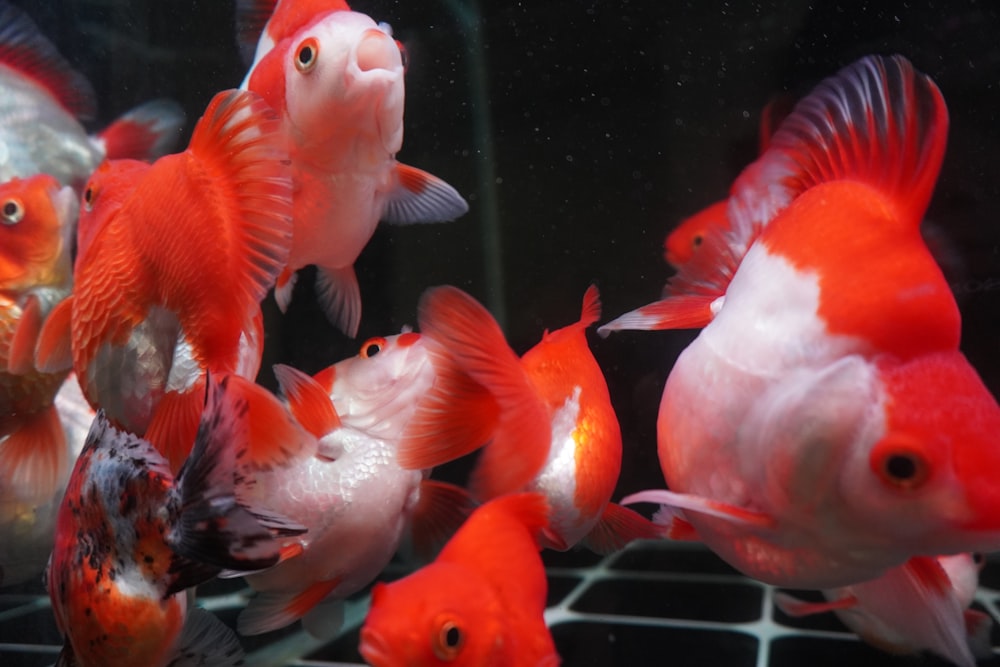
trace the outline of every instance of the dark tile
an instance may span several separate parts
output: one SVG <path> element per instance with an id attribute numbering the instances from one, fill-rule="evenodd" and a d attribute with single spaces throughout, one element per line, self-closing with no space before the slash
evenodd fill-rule
<path id="1" fill-rule="evenodd" d="M 364 664 L 364 661 L 358 652 L 360 628 L 356 628 L 339 637 L 334 641 L 324 645 L 315 651 L 306 655 L 304 659 L 308 660 L 355 663 Z"/>
<path id="2" fill-rule="evenodd" d="M 548 577 L 548 590 L 546 606 L 551 607 L 559 603 L 582 582 L 582 578 L 574 577 L 553 575 Z"/>
<path id="3" fill-rule="evenodd" d="M 48 667 L 54 663 L 58 655 L 58 652 L 23 652 L 0 650 L 0 665 L 7 667 Z"/>
<path id="4" fill-rule="evenodd" d="M 551 630 L 564 667 L 679 667 L 753 667 L 756 663 L 758 640 L 753 636 L 739 632 L 723 632 L 706 630 L 623 625 L 591 622 L 573 622 L 555 625 Z"/>
<path id="5" fill-rule="evenodd" d="M 547 549 L 542 552 L 542 558 L 546 567 L 565 568 L 589 568 L 599 563 L 603 558 L 602 556 L 582 547 L 573 549 L 564 552 L 560 552 Z"/>
<path id="6" fill-rule="evenodd" d="M 575 611 L 581 612 L 724 622 L 750 622 L 760 618 L 763 598 L 763 589 L 757 585 L 740 583 L 724 584 L 684 581 L 657 581 L 622 579 L 599 581 L 586 591 L 571 607 Z"/>
<path id="7" fill-rule="evenodd" d="M 774 640 L 771 645 L 769 667 L 800 667 L 805 664 L 811 667 L 843 667 L 847 665 L 854 667 L 948 667 L 952 664 L 932 654 L 923 654 L 919 656 L 908 655 L 902 656 L 885 653 L 860 641 L 847 639 L 842 640 L 801 637 L 789 637 Z M 991 661 L 979 665 L 994 664 Z"/>
<path id="8" fill-rule="evenodd" d="M 609 567 L 614 570 L 651 571 L 702 574 L 725 574 L 742 575 L 708 549 L 700 546 L 679 546 L 675 544 L 648 542 L 639 547 L 629 548 L 614 557 Z"/>
<path id="9" fill-rule="evenodd" d="M 0 625 L 0 643 L 44 644 L 61 645 L 63 641 L 50 608 L 44 608 L 6 621 Z"/>

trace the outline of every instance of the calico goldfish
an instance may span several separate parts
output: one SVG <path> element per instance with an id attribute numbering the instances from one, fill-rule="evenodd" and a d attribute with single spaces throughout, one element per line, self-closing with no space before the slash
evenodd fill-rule
<path id="1" fill-rule="evenodd" d="M 671 510 L 670 529 L 699 538 L 741 572 L 773 584 L 801 588 L 833 588 L 873 579 L 916 556 L 1000 548 L 1000 504 L 995 482 L 1000 470 L 1000 406 L 959 349 L 960 315 L 948 285 L 921 236 L 919 225 L 931 196 L 945 150 L 948 119 L 944 99 L 935 84 L 898 56 L 864 58 L 821 84 L 788 116 L 764 155 L 737 178 L 730 201 L 731 229 L 707 242 L 713 253 L 677 275 L 655 318 L 645 314 L 619 317 L 635 327 L 705 326 L 681 354 L 666 381 L 657 422 L 659 460 L 670 491 L 649 491 L 625 499 L 657 502 Z"/>
<path id="2" fill-rule="evenodd" d="M 371 606 L 360 634 L 360 653 L 372 667 L 426 667 L 437 665 L 488 667 L 555 667 L 561 662 L 544 619 L 547 585 L 537 541 L 538 533 L 546 526 L 548 513 L 543 495 L 522 492 L 495 499 L 477 508 L 432 563 L 402 579 L 387 584 L 378 582 L 372 592 Z"/>
<path id="3" fill-rule="evenodd" d="M 316 448 L 306 449 L 286 465 L 255 473 L 256 484 L 251 497 L 308 528 L 308 534 L 296 538 L 286 546 L 298 554 L 273 568 L 246 578 L 257 592 L 239 618 L 238 629 L 243 634 L 256 634 L 283 627 L 301 618 L 309 631 L 320 638 L 336 634 L 343 599 L 369 584 L 388 563 L 406 533 L 411 531 L 420 544 L 444 540 L 439 531 L 450 532 L 472 511 L 466 494 L 456 487 L 427 479 L 427 471 L 401 469 L 395 458 L 402 432 L 412 415 L 418 398 L 430 389 L 436 374 L 421 334 L 408 332 L 364 342 L 359 355 L 346 359 L 311 377 L 286 365 L 274 368 L 292 414 L 316 439 Z"/>
<path id="4" fill-rule="evenodd" d="M 200 411 L 206 372 L 254 377 L 260 362 L 262 326 L 259 304 L 287 259 L 291 230 L 291 182 L 278 121 L 264 102 L 251 92 L 233 90 L 216 94 L 196 126 L 188 149 L 149 164 L 128 160 L 104 162 L 92 175 L 83 192 L 79 229 L 80 252 L 74 269 L 74 293 L 55 308 L 43 328 L 36 353 L 41 368 L 74 368 L 90 404 L 102 408 L 115 424 L 154 442 L 177 469 L 187 453 Z M 240 391 L 255 402 L 254 415 L 284 410 L 272 395 L 257 390 L 251 382 L 234 380 L 231 391 Z M 255 425 L 266 426 L 267 420 L 254 418 Z M 286 432 L 274 437 L 296 437 Z"/>
<path id="5" fill-rule="evenodd" d="M 77 210 L 73 189 L 60 186 L 54 177 L 40 174 L 27 179 L 15 178 L 0 185 L 0 545 L 0 585 L 15 584 L 41 571 L 45 553 L 50 548 L 53 510 L 70 471 L 71 453 L 54 399 L 67 375 L 67 371 L 41 372 L 33 364 L 34 337 L 49 308 L 67 295 L 71 286 L 71 238 Z M 39 552 L 43 558 L 32 561 L 31 555 Z"/>
<path id="6" fill-rule="evenodd" d="M 638 514 L 608 501 L 618 480 L 622 455 L 622 436 L 604 377 L 587 343 L 585 330 L 601 317 L 598 291 L 593 285 L 586 291 L 579 321 L 564 328 L 544 334 L 542 341 L 518 358 L 490 313 L 470 296 L 455 287 L 429 289 L 420 301 L 420 330 L 435 343 L 432 349 L 440 378 L 421 403 L 407 431 L 398 459 L 405 468 L 432 468 L 489 442 L 472 477 L 473 496 L 483 500 L 523 489 L 544 494 L 552 512 L 542 545 L 563 551 L 582 541 L 601 554 L 617 550 L 633 539 L 658 537 L 660 530 Z"/>
<path id="7" fill-rule="evenodd" d="M 167 665 L 179 652 L 188 613 L 187 589 L 211 578 L 224 568 L 249 570 L 272 566 L 281 558 L 277 537 L 301 532 L 302 528 L 244 500 L 244 490 L 254 482 L 235 473 L 237 462 L 249 457 L 247 401 L 227 389 L 228 379 L 209 382 L 207 402 L 190 458 L 175 479 L 165 458 L 147 441 L 117 428 L 99 411 L 75 466 L 58 513 L 55 542 L 47 573 L 47 586 L 58 625 L 67 640 L 57 665 L 99 666 L 140 665 L 147 667 Z M 201 618 L 195 637 L 201 637 L 200 646 L 182 648 L 214 655 L 218 648 L 220 630 L 210 630 Z M 228 640 L 224 652 L 229 654 L 235 643 Z"/>
<path id="8" fill-rule="evenodd" d="M 330 321 L 351 337 L 356 335 L 361 318 L 361 296 L 353 266 L 381 219 L 395 224 L 451 220 L 467 212 L 467 202 L 447 183 L 421 170 L 399 163 L 395 157 L 403 141 L 404 67 L 399 47 L 386 27 L 355 11 L 334 10 L 320 15 L 273 46 L 249 71 L 243 87 L 258 93 L 277 111 L 289 141 L 294 187 L 294 225 L 291 250 L 286 267 L 278 279 L 275 294 L 282 311 L 291 300 L 296 270 L 309 265 L 317 265 L 317 295 Z"/>
<path id="9" fill-rule="evenodd" d="M 962 667 L 974 667 L 977 657 L 991 657 L 989 637 L 992 621 L 988 614 L 968 608 L 974 599 L 981 565 L 972 554 L 964 553 L 949 556 L 912 558 L 902 566 L 890 569 L 876 580 L 824 591 L 827 602 L 805 602 L 782 592 L 775 593 L 775 604 L 792 617 L 832 611 L 864 641 L 886 652 L 898 654 L 915 654 L 926 649 Z"/>
<path id="10" fill-rule="evenodd" d="M 51 174 L 62 184 L 80 187 L 89 175 L 105 157 L 120 158 L 153 159 L 169 150 L 184 121 L 184 114 L 177 104 L 168 100 L 155 100 L 139 106 L 123 116 L 96 136 L 89 136 L 81 123 L 92 119 L 96 112 L 96 97 L 89 82 L 68 63 L 28 16 L 6 1 L 0 3 L 0 183 L 14 177 L 26 177 L 41 173 Z"/>

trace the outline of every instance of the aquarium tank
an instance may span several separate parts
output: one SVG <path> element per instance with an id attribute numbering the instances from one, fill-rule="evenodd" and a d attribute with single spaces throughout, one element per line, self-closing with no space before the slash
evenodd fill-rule
<path id="1" fill-rule="evenodd" d="M 790 0 L 705 1 L 263 0 L 5 0 L 0 3 L 0 289 L 5 410 L 0 448 L 0 665 L 402 665 L 729 666 L 997 664 L 999 633 L 1000 468 L 1000 184 L 1000 8 L 982 0 L 853 2 Z M 58 249 L 42 259 L 43 235 Z"/>

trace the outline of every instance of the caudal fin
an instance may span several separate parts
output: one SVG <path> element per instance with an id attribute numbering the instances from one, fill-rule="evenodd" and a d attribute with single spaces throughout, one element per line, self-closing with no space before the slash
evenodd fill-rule
<path id="1" fill-rule="evenodd" d="M 250 91 L 231 90 L 217 93 L 196 126 L 188 150 L 197 165 L 198 171 L 210 176 L 210 194 L 215 205 L 211 223 L 217 226 L 219 249 L 213 249 L 214 257 L 228 269 L 217 274 L 228 278 L 227 284 L 215 286 L 214 291 L 223 295 L 225 301 L 217 305 L 218 317 L 231 321 L 235 318 L 242 330 L 251 331 L 257 307 L 287 263 L 291 240 L 292 193 L 291 174 L 285 138 L 277 115 L 262 98 Z"/>
<path id="2" fill-rule="evenodd" d="M 473 495 L 480 499 L 487 499 L 521 489 L 537 474 L 547 459 L 551 440 L 551 425 L 548 410 L 496 322 L 487 310 L 469 295 L 454 287 L 444 286 L 426 291 L 418 307 L 421 332 L 432 342 L 432 357 L 441 372 L 428 396 L 420 403 L 399 450 L 399 462 L 405 467 L 432 467 L 473 450 L 484 443 L 483 436 L 488 434 L 489 444 L 482 453 L 472 479 Z"/>
<path id="3" fill-rule="evenodd" d="M 13 419 L 13 430 L 0 441 L 0 468 L 3 472 L 4 497 L 21 499 L 27 504 L 40 505 L 52 500 L 60 484 L 64 483 L 69 473 L 70 462 L 64 429 L 54 406 L 50 406 L 30 415 Z"/>
<path id="4" fill-rule="evenodd" d="M 209 380 L 208 385 L 208 398 L 199 426 L 194 448 L 178 477 L 181 500 L 180 518 L 168 535 L 168 541 L 177 553 L 191 560 L 233 570 L 257 570 L 277 564 L 281 556 L 281 545 L 275 537 L 301 534 L 305 530 L 302 526 L 269 512 L 242 504 L 238 485 L 252 483 L 237 467 L 237 460 L 246 455 L 251 432 L 248 400 L 238 392 L 228 390 L 236 376 L 228 376 L 220 381 Z"/>

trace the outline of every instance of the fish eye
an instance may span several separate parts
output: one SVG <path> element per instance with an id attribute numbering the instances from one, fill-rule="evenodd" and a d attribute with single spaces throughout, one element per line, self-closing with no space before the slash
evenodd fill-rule
<path id="1" fill-rule="evenodd" d="M 83 196 L 84 207 L 87 212 L 92 211 L 95 198 L 96 198 L 96 192 L 95 188 L 92 184 L 88 184 Z"/>
<path id="2" fill-rule="evenodd" d="M 887 484 L 900 490 L 914 490 L 922 486 L 930 478 L 931 466 L 923 454 L 905 443 L 894 442 L 890 441 L 876 447 L 872 455 L 872 465 L 877 475 Z"/>
<path id="3" fill-rule="evenodd" d="M 695 237 L 694 235 L 692 242 L 693 246 L 697 247 L 701 245 L 703 243 L 703 239 L 702 235 L 696 235 Z"/>
<path id="4" fill-rule="evenodd" d="M 441 660 L 446 661 L 453 661 L 459 656 L 465 641 L 465 636 L 463 631 L 454 620 L 449 619 L 442 623 L 434 638 L 433 647 L 435 656 Z"/>
<path id="5" fill-rule="evenodd" d="M 378 354 L 385 346 L 387 342 L 385 338 L 379 337 L 368 339 L 362 346 L 360 352 L 360 356 L 365 359 L 371 358 Z"/>
<path id="6" fill-rule="evenodd" d="M 318 59 L 319 47 L 318 41 L 314 38 L 308 38 L 301 43 L 297 50 L 295 58 L 295 67 L 299 72 L 306 73 L 313 69 Z"/>
<path id="7" fill-rule="evenodd" d="M 24 208 L 20 200 L 13 198 L 5 201 L 0 212 L 2 215 L 3 223 L 9 225 L 14 225 L 21 221 L 24 215 Z"/>
<path id="8" fill-rule="evenodd" d="M 981 567 L 985 564 L 986 560 L 985 554 L 980 552 L 974 552 L 970 555 L 975 566 Z"/>

